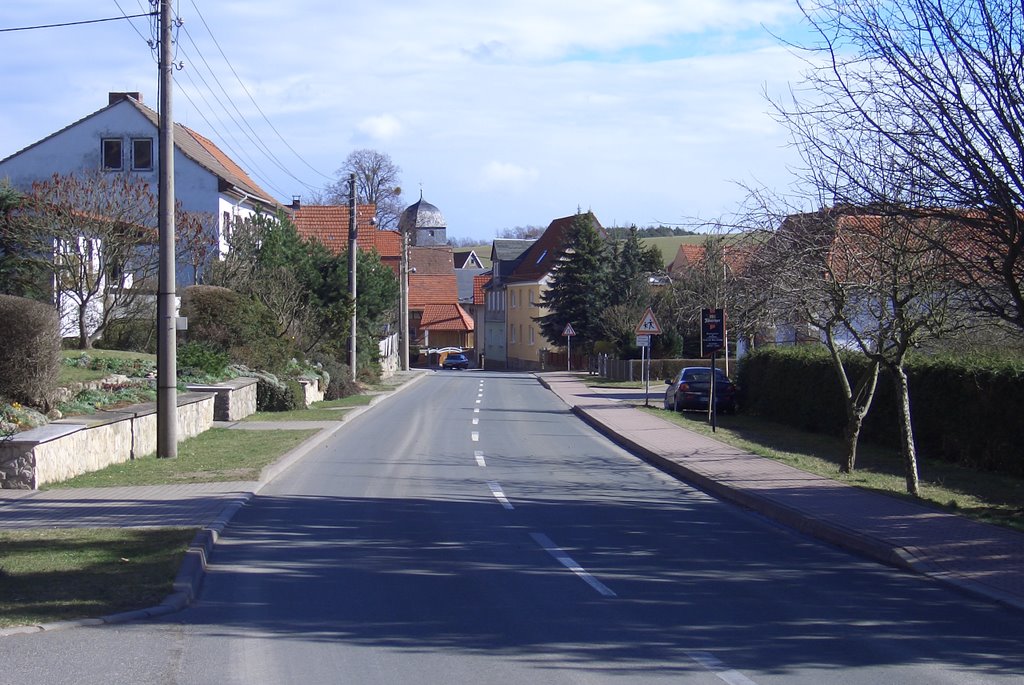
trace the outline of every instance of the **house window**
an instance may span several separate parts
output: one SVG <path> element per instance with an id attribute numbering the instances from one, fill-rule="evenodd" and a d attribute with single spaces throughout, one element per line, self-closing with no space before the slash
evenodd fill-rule
<path id="1" fill-rule="evenodd" d="M 122 139 L 102 139 L 102 161 L 103 169 L 108 170 L 123 170 L 123 152 L 122 148 L 123 144 Z"/>
<path id="2" fill-rule="evenodd" d="M 529 345 L 534 347 L 535 343 L 535 330 L 533 326 L 529 326 Z"/>
<path id="3" fill-rule="evenodd" d="M 231 230 L 232 216 L 230 211 L 223 211 L 222 230 L 222 234 L 225 241 L 230 241 L 231 235 Z"/>
<path id="4" fill-rule="evenodd" d="M 153 139 L 149 138 L 137 138 L 132 140 L 132 169 L 137 171 L 140 170 L 151 170 L 154 168 L 153 163 Z"/>
<path id="5" fill-rule="evenodd" d="M 510 339 L 510 343 L 514 344 L 517 342 L 516 337 L 516 330 L 514 324 L 510 324 L 509 329 L 510 333 L 509 334 Z"/>

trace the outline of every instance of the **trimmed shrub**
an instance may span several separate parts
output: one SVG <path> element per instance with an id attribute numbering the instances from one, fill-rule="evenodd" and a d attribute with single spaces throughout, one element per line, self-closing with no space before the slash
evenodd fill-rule
<path id="1" fill-rule="evenodd" d="M 230 361 L 228 354 L 205 342 L 189 342 L 177 348 L 177 370 L 179 376 L 206 377 L 220 378 L 224 376 Z"/>
<path id="2" fill-rule="evenodd" d="M 270 412 L 287 411 L 305 408 L 304 393 L 301 384 L 295 380 L 282 380 L 269 373 L 244 369 L 240 374 L 257 378 L 257 411 Z"/>
<path id="3" fill-rule="evenodd" d="M 907 361 L 912 418 L 916 445 L 923 464 L 929 459 L 941 459 L 977 469 L 1024 477 L 1024 455 L 1018 446 L 1024 443 L 1024 423 L 1019 419 L 1024 411 L 1024 360 L 1014 358 L 915 356 Z M 738 376 L 743 409 L 789 426 L 840 436 L 845 422 L 843 400 L 826 350 L 814 346 L 775 348 L 758 351 L 742 359 Z M 862 428 L 861 439 L 897 449 L 899 445 L 898 415 L 892 375 L 882 370 L 873 404 Z M 866 367 L 866 360 L 852 353 L 843 360 L 854 373 Z"/>
<path id="4" fill-rule="evenodd" d="M 61 341 L 58 314 L 52 306 L 37 301 L 6 295 L 0 295 L 0 390 L 0 394 L 14 401 L 48 410 L 53 400 L 61 362 Z"/>
<path id="5" fill-rule="evenodd" d="M 94 343 L 94 347 L 101 349 L 120 350 L 155 354 L 157 346 L 156 318 L 155 313 L 149 318 L 116 319 L 111 321 L 104 329 L 103 336 Z"/>
<path id="6" fill-rule="evenodd" d="M 182 299 L 181 313 L 189 319 L 188 341 L 206 343 L 216 349 L 227 353 L 232 363 L 242 364 L 251 368 L 263 369 L 276 374 L 283 372 L 290 359 L 296 355 L 291 341 L 277 337 L 277 322 L 269 309 L 257 301 L 240 295 L 228 289 L 216 286 L 191 286 L 185 289 Z"/>

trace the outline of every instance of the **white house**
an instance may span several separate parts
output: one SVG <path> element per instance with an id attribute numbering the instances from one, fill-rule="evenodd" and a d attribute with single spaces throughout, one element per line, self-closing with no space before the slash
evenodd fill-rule
<path id="1" fill-rule="evenodd" d="M 68 175 L 87 170 L 103 170 L 136 174 L 156 189 L 159 169 L 159 114 L 144 105 L 140 93 L 109 93 L 108 105 L 0 161 L 0 179 L 7 178 L 14 187 L 26 190 L 36 181 L 47 179 L 54 174 Z M 174 169 L 175 197 L 185 212 L 210 214 L 211 242 L 221 254 L 227 250 L 226 239 L 234 222 L 245 219 L 259 210 L 274 213 L 281 205 L 271 195 L 259 187 L 240 166 L 223 153 L 213 142 L 185 126 L 174 124 L 175 150 Z M 190 264 L 178 262 L 176 278 L 179 287 L 196 283 L 195 270 Z"/>

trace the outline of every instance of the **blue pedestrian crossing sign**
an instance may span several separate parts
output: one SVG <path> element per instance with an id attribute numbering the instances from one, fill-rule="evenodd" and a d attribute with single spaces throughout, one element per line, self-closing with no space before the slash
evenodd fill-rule
<path id="1" fill-rule="evenodd" d="M 635 333 L 638 335 L 657 335 L 662 333 L 662 329 L 658 323 L 651 308 L 648 307 L 641 322 L 636 326 Z"/>

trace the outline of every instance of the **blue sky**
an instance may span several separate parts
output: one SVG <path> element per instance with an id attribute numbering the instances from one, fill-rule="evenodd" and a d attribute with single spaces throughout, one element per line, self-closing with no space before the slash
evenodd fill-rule
<path id="1" fill-rule="evenodd" d="M 788 169 L 796 163 L 786 132 L 771 119 L 764 92 L 783 93 L 799 79 L 803 64 L 770 34 L 793 35 L 802 29 L 793 0 L 491 0 L 487 5 L 459 0 L 339 3 L 334 0 L 176 0 L 175 11 L 185 22 L 178 36 L 178 57 L 186 67 L 176 75 L 174 118 L 216 141 L 266 189 L 284 202 L 328 183 L 349 152 L 364 147 L 386 152 L 401 169 L 404 196 L 413 203 L 420 193 L 444 212 L 451 236 L 489 240 L 506 227 L 546 224 L 579 208 L 592 209 L 604 224 L 685 223 L 730 214 L 743 198 L 742 183 L 785 189 L 791 181 Z M 145 41 L 153 35 L 148 19 L 0 34 L 0 93 L 0 159 L 105 106 L 108 91 L 140 91 L 150 107 L 158 103 L 155 56 Z M 149 11 L 148 0 L 37 0 L 0 5 L 0 29 L 105 18 Z"/>

